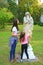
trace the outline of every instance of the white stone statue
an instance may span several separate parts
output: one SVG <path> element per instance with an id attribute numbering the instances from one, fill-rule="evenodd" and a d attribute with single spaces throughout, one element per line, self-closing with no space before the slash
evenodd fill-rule
<path id="1" fill-rule="evenodd" d="M 33 26 L 33 19 L 30 14 L 29 12 L 26 12 L 24 17 L 23 20 L 24 27 L 23 31 L 27 33 L 32 34 Z"/>
<path id="2" fill-rule="evenodd" d="M 23 23 L 24 27 L 23 30 L 26 34 L 30 34 L 30 37 L 32 35 L 33 25 L 33 19 L 28 11 L 27 13 L 26 11 L 24 18 L 23 19 Z M 28 51 L 29 59 L 36 59 L 36 56 L 35 56 L 31 45 L 29 44 L 28 43 L 27 53 Z M 26 54 L 25 56 L 25 51 L 23 54 L 23 59 L 27 59 Z"/>

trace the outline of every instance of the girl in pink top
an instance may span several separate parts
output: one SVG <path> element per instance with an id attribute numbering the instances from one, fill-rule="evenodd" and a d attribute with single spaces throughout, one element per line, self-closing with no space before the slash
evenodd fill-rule
<path id="1" fill-rule="evenodd" d="M 21 60 L 23 56 L 23 52 L 25 51 L 27 58 L 28 60 L 29 58 L 27 51 L 28 43 L 28 39 L 29 35 L 24 33 L 25 32 L 21 32 L 20 36 L 21 48 Z"/>

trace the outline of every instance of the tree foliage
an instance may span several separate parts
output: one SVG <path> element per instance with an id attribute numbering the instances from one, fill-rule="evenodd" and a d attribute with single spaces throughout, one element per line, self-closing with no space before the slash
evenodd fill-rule
<path id="1" fill-rule="evenodd" d="M 17 14 L 18 8 L 15 2 L 11 0 L 7 0 L 9 4 L 9 8 L 11 12 L 15 15 L 16 18 L 18 14 L 18 12 Z"/>
<path id="2" fill-rule="evenodd" d="M 6 7 L 7 8 L 9 6 L 7 0 L 0 0 L 0 8 Z"/>
<path id="3" fill-rule="evenodd" d="M 4 23 L 7 23 L 12 17 L 13 19 L 13 16 L 11 12 L 6 8 L 1 8 L 0 11 L 0 24 L 4 29 Z"/>
<path id="4" fill-rule="evenodd" d="M 38 0 L 20 0 L 19 3 L 18 8 L 19 6 L 19 11 L 23 12 L 24 13 L 27 11 L 29 11 L 32 16 L 34 19 L 35 23 L 39 23 L 35 21 L 39 21 L 40 17 L 40 8 L 38 4 Z M 23 16 L 23 14 L 21 15 Z M 23 18 L 24 17 L 22 17 L 22 18 Z"/>
<path id="5" fill-rule="evenodd" d="M 41 9 L 40 6 L 38 4 L 38 0 L 18 0 L 19 2 L 18 6 L 17 4 L 16 6 L 15 0 L 0 0 L 0 5 L 3 6 L 4 6 L 5 3 L 5 7 L 7 5 L 9 10 L 13 13 L 14 16 L 20 20 L 20 22 L 23 22 L 23 18 L 25 14 L 26 11 L 29 11 L 32 16 L 34 20 L 35 24 L 38 23 L 39 23 L 41 12 L 43 13 L 42 7 Z M 7 3 L 7 4 L 6 5 L 6 3 Z"/>

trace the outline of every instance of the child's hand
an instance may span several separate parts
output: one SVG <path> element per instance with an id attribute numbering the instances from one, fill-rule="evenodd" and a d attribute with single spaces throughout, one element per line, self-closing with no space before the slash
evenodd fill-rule
<path id="1" fill-rule="evenodd" d="M 19 30 L 18 32 L 18 36 L 20 36 Z"/>

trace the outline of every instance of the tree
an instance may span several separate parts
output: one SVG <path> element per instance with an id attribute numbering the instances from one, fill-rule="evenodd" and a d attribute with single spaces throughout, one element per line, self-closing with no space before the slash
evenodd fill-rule
<path id="1" fill-rule="evenodd" d="M 0 0 L 0 8 L 7 7 L 9 6 L 7 2 L 7 0 Z"/>
<path id="2" fill-rule="evenodd" d="M 38 4 L 38 0 L 19 0 L 19 4 L 17 5 L 16 6 L 15 0 L 11 1 L 13 0 L 7 0 L 9 4 L 9 8 L 11 11 L 15 16 L 16 17 L 21 21 L 19 22 L 23 22 L 23 18 L 26 11 L 29 11 L 32 16 L 33 16 L 35 23 L 35 24 L 38 23 L 39 22 L 40 16 L 40 8 Z M 38 21 L 38 22 L 37 22 L 37 21 Z"/>
<path id="3" fill-rule="evenodd" d="M 16 15 L 14 16 L 17 17 L 18 13 L 17 14 L 18 8 L 15 2 L 11 0 L 7 0 L 8 2 L 10 11 L 14 14 L 12 15 Z"/>
<path id="4" fill-rule="evenodd" d="M 0 27 L 1 25 L 3 29 L 5 27 L 5 23 L 7 23 L 12 17 L 13 19 L 13 14 L 6 8 L 1 8 L 0 11 Z"/>
<path id="5" fill-rule="evenodd" d="M 20 0 L 19 3 L 18 7 L 19 7 L 20 12 L 21 10 L 21 14 L 22 12 L 25 13 L 27 11 L 29 11 L 32 16 L 33 16 L 35 23 L 35 24 L 39 22 L 40 18 L 40 6 L 38 4 L 38 0 Z M 25 16 L 23 14 L 21 16 Z M 24 17 L 22 17 L 22 18 L 23 18 Z"/>

